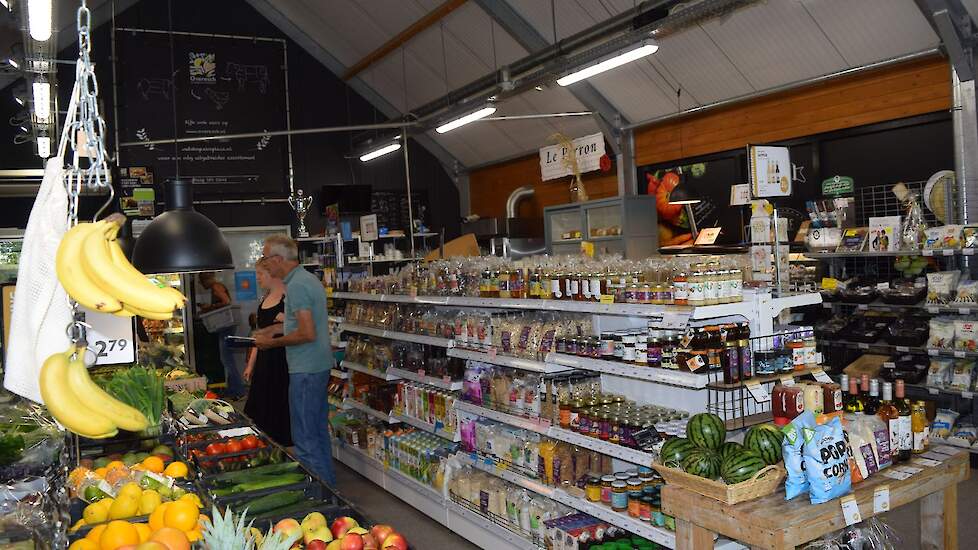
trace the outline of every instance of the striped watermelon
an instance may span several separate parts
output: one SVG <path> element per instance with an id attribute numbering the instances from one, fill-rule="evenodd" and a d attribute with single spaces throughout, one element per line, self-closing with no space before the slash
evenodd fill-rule
<path id="1" fill-rule="evenodd" d="M 744 447 L 755 452 L 769 465 L 774 464 L 782 460 L 782 443 L 784 435 L 777 427 L 772 424 L 762 424 L 751 427 L 746 434 L 744 441 Z"/>
<path id="2" fill-rule="evenodd" d="M 732 441 L 727 441 L 722 444 L 719 450 L 719 454 L 722 461 L 726 460 L 726 458 L 732 454 L 740 453 L 745 450 L 742 444 Z"/>
<path id="3" fill-rule="evenodd" d="M 686 430 L 687 436 L 697 447 L 717 450 L 723 444 L 726 436 L 726 429 L 723 420 L 717 415 L 710 413 L 700 413 L 691 417 L 687 425 Z"/>
<path id="4" fill-rule="evenodd" d="M 748 480 L 761 469 L 767 465 L 760 455 L 753 451 L 745 449 L 737 453 L 727 456 L 722 462 L 720 472 L 722 477 L 727 484 L 735 484 Z"/>
<path id="5" fill-rule="evenodd" d="M 697 448 L 692 442 L 685 438 L 677 438 L 667 440 L 660 451 L 660 462 L 665 465 L 671 467 L 675 467 L 681 464 L 684 458 L 692 451 Z"/>
<path id="6" fill-rule="evenodd" d="M 718 454 L 711 450 L 703 449 L 696 449 L 689 453 L 682 461 L 682 469 L 689 474 L 711 479 L 717 479 L 720 474 L 721 461 Z"/>

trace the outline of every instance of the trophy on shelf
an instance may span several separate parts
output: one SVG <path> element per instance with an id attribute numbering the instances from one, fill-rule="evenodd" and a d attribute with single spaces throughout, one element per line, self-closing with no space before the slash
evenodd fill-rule
<path id="1" fill-rule="evenodd" d="M 304 192 L 301 189 L 296 191 L 295 196 L 290 195 L 288 201 L 290 205 L 296 213 L 299 222 L 298 233 L 299 237 L 308 237 L 309 235 L 304 222 L 304 218 L 308 212 L 313 200 L 312 196 L 304 196 Z"/>

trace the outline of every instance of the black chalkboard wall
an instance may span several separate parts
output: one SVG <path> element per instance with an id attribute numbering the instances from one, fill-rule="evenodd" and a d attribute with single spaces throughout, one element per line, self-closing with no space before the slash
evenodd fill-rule
<path id="1" fill-rule="evenodd" d="M 807 219 L 806 201 L 821 197 L 821 181 L 836 175 L 851 176 L 856 188 L 868 186 L 925 180 L 939 170 L 954 168 L 952 124 L 949 113 L 940 112 L 784 141 L 756 145 L 788 146 L 792 163 L 801 169 L 793 183 L 793 196 L 770 199 L 789 220 L 789 230 L 793 235 L 801 220 Z M 747 152 L 744 148 L 709 155 L 638 167 L 639 194 L 660 191 L 676 182 L 676 168 L 682 165 L 685 181 L 704 201 L 693 208 L 698 227 L 723 227 L 718 243 L 731 244 L 742 242 L 742 227 L 749 222 L 749 207 L 729 207 L 730 185 L 748 182 Z M 674 244 L 689 232 L 685 211 L 660 203 L 658 208 L 660 244 Z"/>

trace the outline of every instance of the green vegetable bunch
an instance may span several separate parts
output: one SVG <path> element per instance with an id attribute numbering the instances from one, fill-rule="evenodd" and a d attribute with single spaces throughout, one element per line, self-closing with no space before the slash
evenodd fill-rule
<path id="1" fill-rule="evenodd" d="M 165 401 L 164 380 L 155 369 L 139 366 L 117 370 L 105 383 L 104 388 L 114 397 L 142 412 L 146 417 L 150 426 L 159 426 Z"/>

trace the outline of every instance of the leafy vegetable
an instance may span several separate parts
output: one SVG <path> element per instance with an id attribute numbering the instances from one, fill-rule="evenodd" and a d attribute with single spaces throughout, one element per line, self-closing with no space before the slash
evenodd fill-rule
<path id="1" fill-rule="evenodd" d="M 165 401 L 164 380 L 155 369 L 138 366 L 117 371 L 105 382 L 104 387 L 113 396 L 143 413 L 151 426 L 159 425 Z"/>

